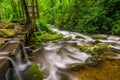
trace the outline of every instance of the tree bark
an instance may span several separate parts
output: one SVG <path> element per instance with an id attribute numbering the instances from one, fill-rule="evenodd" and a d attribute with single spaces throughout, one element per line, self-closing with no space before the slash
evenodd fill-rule
<path id="1" fill-rule="evenodd" d="M 25 24 L 27 24 L 31 23 L 30 16 L 29 15 L 27 6 L 25 0 L 21 0 L 23 10 L 25 19 Z"/>

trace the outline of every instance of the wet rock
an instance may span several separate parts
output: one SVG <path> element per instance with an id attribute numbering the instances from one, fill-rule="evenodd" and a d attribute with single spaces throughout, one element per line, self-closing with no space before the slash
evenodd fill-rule
<path id="1" fill-rule="evenodd" d="M 101 43 L 101 41 L 99 40 L 97 40 L 93 43 Z"/>
<path id="2" fill-rule="evenodd" d="M 67 41 L 68 41 L 72 39 L 70 35 L 69 37 L 65 37 L 64 40 Z"/>
<path id="3" fill-rule="evenodd" d="M 96 67 L 97 66 L 101 63 L 99 62 L 102 62 L 102 58 L 98 56 L 95 56 L 87 58 L 85 62 L 87 65 L 88 66 Z"/>
<path id="4" fill-rule="evenodd" d="M 75 64 L 71 64 L 67 65 L 67 70 L 70 71 L 80 71 L 80 70 L 85 68 L 87 66 L 85 64 L 79 63 L 73 63 Z"/>
<path id="5" fill-rule="evenodd" d="M 103 35 L 92 35 L 92 37 L 91 35 L 92 39 L 107 39 L 107 36 Z"/>
<path id="6" fill-rule="evenodd" d="M 10 65 L 8 60 L 6 59 L 0 59 L 0 80 L 4 80 L 5 75 L 8 70 Z"/>
<path id="7" fill-rule="evenodd" d="M 85 39 L 84 36 L 77 35 L 75 38 L 78 38 Z"/>
<path id="8" fill-rule="evenodd" d="M 27 46 L 26 48 L 25 46 L 25 49 L 28 55 L 31 55 L 33 50 L 31 46 Z"/>
<path id="9" fill-rule="evenodd" d="M 60 39 L 63 38 L 63 34 L 43 34 L 43 35 L 36 37 L 39 39 L 47 41 Z"/>
<path id="10" fill-rule="evenodd" d="M 100 54 L 105 50 L 109 48 L 109 45 L 104 43 L 99 43 L 95 45 L 86 45 L 80 46 L 80 49 L 81 51 L 89 53 L 93 55 Z"/>
<path id="11" fill-rule="evenodd" d="M 102 59 L 98 57 L 91 57 L 87 59 L 86 59 L 85 63 L 76 63 L 67 65 L 67 70 L 72 71 L 79 71 L 84 69 L 89 66 L 90 67 L 95 67 L 99 66 L 102 62 Z"/>

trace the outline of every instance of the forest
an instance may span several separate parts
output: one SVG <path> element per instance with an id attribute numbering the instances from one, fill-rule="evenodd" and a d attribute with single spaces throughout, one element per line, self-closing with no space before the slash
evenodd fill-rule
<path id="1" fill-rule="evenodd" d="M 61 29 L 67 30 L 84 33 L 86 34 L 90 33 L 115 34 L 119 34 L 120 30 L 120 26 L 119 28 L 120 22 L 120 1 L 118 0 L 97 0 L 43 0 L 38 0 L 40 17 L 38 20 L 39 24 L 41 23 L 44 24 L 48 24 L 46 23 L 57 25 L 55 26 Z M 20 3 L 20 0 L 15 0 L 13 3 L 13 0 L 0 0 L 0 17 L 1 21 L 5 21 L 9 22 L 15 19 L 23 20 L 22 19 L 22 14 L 20 6 L 22 6 L 18 3 Z"/>
<path id="2" fill-rule="evenodd" d="M 120 0 L 0 0 L 0 80 L 120 80 Z"/>

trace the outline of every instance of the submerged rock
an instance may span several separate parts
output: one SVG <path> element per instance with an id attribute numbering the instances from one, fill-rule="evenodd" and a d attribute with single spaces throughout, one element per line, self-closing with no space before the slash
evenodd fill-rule
<path id="1" fill-rule="evenodd" d="M 92 39 L 107 39 L 107 36 L 103 35 L 92 35 L 92 37 L 91 35 Z"/>
<path id="2" fill-rule="evenodd" d="M 72 38 L 70 35 L 69 37 L 65 37 L 64 40 L 67 41 L 71 40 Z"/>
<path id="3" fill-rule="evenodd" d="M 83 80 L 120 80 L 120 75 L 119 77 L 120 73 L 120 60 L 115 60 L 117 59 L 113 60 L 115 59 L 102 59 L 100 64 L 99 64 L 96 66 L 85 65 L 87 66 L 83 68 L 85 69 L 82 69 L 78 71 L 74 71 L 73 70 L 74 76 L 75 74 L 78 79 L 81 78 Z"/>
<path id="4" fill-rule="evenodd" d="M 78 38 L 85 39 L 84 36 L 77 35 L 75 38 Z"/>
<path id="5" fill-rule="evenodd" d="M 77 63 L 73 63 L 75 64 L 71 64 L 67 65 L 67 70 L 70 71 L 80 71 L 80 70 L 85 68 L 87 66 L 85 64 Z"/>

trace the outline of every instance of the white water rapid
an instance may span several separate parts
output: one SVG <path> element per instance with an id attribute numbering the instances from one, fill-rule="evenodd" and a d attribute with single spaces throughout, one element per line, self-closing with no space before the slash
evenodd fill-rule
<path id="1" fill-rule="evenodd" d="M 44 42 L 43 45 L 44 45 L 43 48 L 40 47 L 32 52 L 36 53 L 34 52 L 38 53 L 36 54 L 37 62 L 41 63 L 40 64 L 41 69 L 43 72 L 45 76 L 45 80 L 80 80 L 82 79 L 77 79 L 74 75 L 69 72 L 68 67 L 71 65 L 75 66 L 73 65 L 76 64 L 80 64 L 84 63 L 87 58 L 91 57 L 91 55 L 85 52 L 81 52 L 77 47 L 78 46 L 83 45 L 97 41 L 96 40 L 91 38 L 91 37 L 83 35 L 84 34 L 77 33 L 75 32 L 61 31 L 55 28 L 53 28 L 53 31 L 57 33 L 60 33 L 64 35 L 64 37 L 71 37 L 72 39 L 68 41 L 67 41 L 60 39 L 60 40 Z M 120 50 L 120 37 L 114 36 L 109 36 L 105 35 L 103 36 L 107 36 L 107 40 L 100 40 L 102 39 L 98 40 L 101 41 L 103 43 L 107 43 L 111 42 L 112 43 L 116 43 L 116 45 L 112 46 L 109 47 L 115 48 Z M 83 38 L 76 38 L 76 36 L 83 36 Z M 119 53 L 118 55 L 117 53 L 118 57 L 116 57 L 120 59 Z"/>
<path id="2" fill-rule="evenodd" d="M 17 77 L 17 79 L 15 80 L 22 80 L 22 78 L 20 74 L 20 72 L 17 65 L 16 64 L 16 63 L 12 58 L 8 57 L 0 57 L 0 59 L 7 59 L 11 62 L 13 67 L 14 67 L 15 71 L 14 75 L 15 73 Z M 9 80 L 9 79 L 6 75 L 6 79 Z"/>

